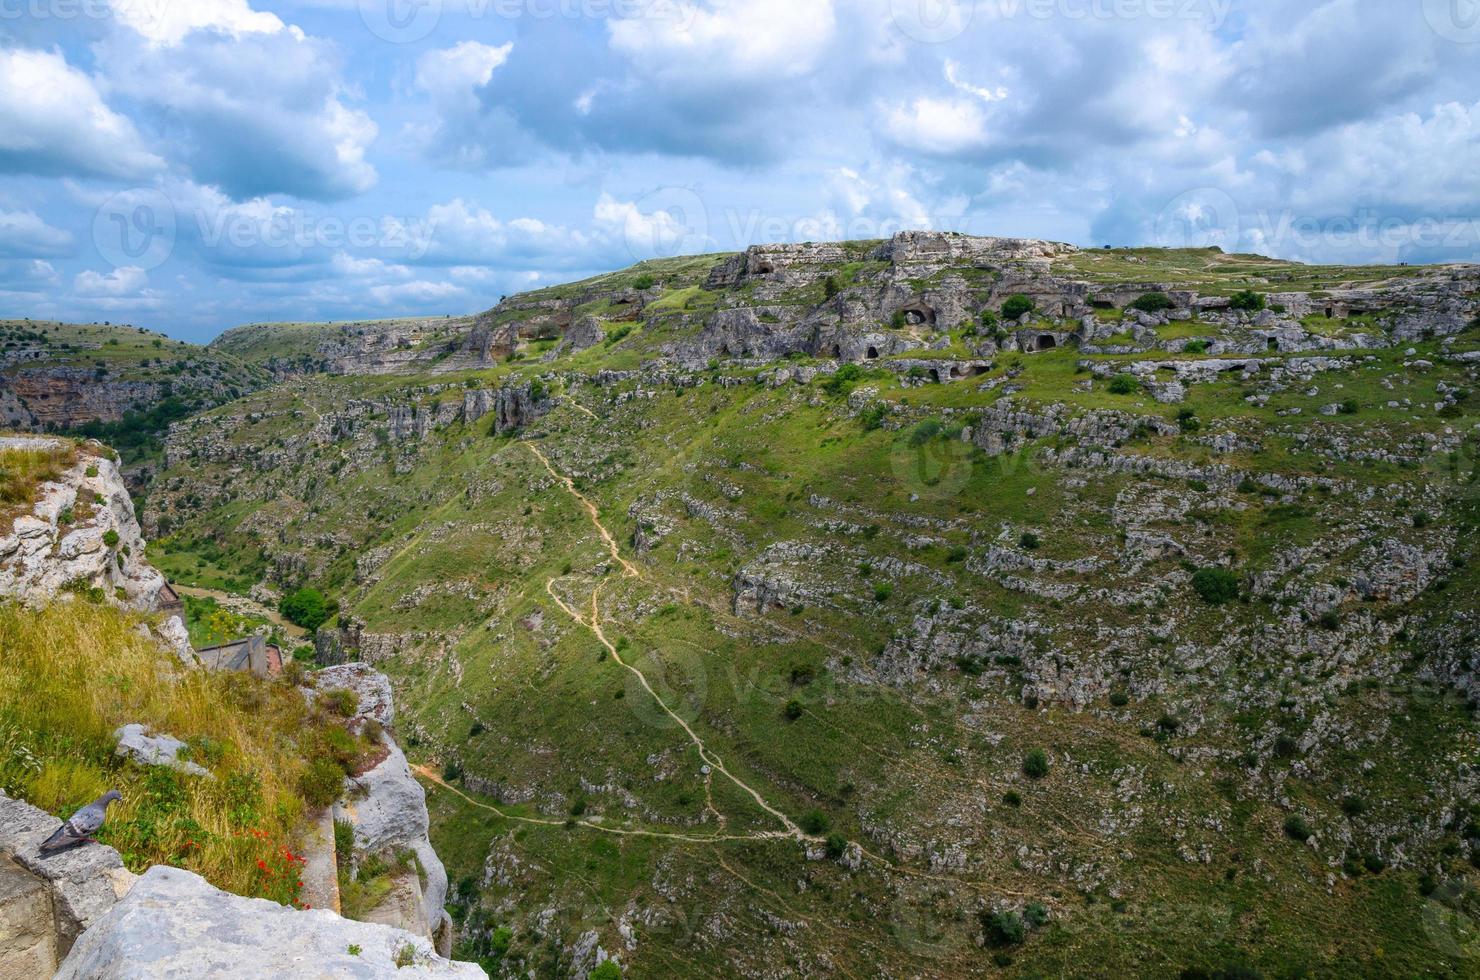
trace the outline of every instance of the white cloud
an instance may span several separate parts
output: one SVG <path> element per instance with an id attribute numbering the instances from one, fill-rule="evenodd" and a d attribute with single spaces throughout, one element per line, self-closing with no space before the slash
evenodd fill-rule
<path id="1" fill-rule="evenodd" d="M 512 42 L 499 46 L 491 46 L 472 41 L 464 41 L 450 48 L 428 51 L 417 62 L 416 85 L 436 99 L 464 101 L 473 97 L 475 89 L 488 84 L 495 70 L 506 61 L 513 48 Z"/>
<path id="2" fill-rule="evenodd" d="M 61 53 L 22 49 L 0 50 L 0 170 L 55 176 L 61 174 L 130 178 L 161 169 L 164 161 L 145 147 L 130 120 L 106 106 L 91 78 L 67 64 Z"/>
<path id="3" fill-rule="evenodd" d="M 637 16 L 608 20 L 611 48 L 628 57 L 635 69 L 649 74 L 753 79 L 768 76 L 793 77 L 809 73 L 834 35 L 836 25 L 833 0 L 747 0 L 743 2 L 679 2 L 668 5 L 653 5 Z"/>
<path id="4" fill-rule="evenodd" d="M 50 226 L 32 211 L 0 211 L 0 256 L 27 258 L 45 256 L 53 257 L 70 254 L 74 239 L 70 233 Z"/>
<path id="5" fill-rule="evenodd" d="M 111 9 L 115 18 L 154 44 L 168 46 L 178 45 L 191 31 L 203 30 L 215 31 L 235 37 L 256 33 L 273 34 L 285 29 L 284 23 L 274 14 L 252 10 L 246 0 L 111 0 Z"/>
<path id="6" fill-rule="evenodd" d="M 931 154 L 953 154 L 982 145 L 987 138 L 985 116 L 978 104 L 968 99 L 921 97 L 910 103 L 886 108 L 883 119 L 885 131 L 895 142 L 910 148 Z"/>
<path id="7" fill-rule="evenodd" d="M 141 292 L 148 283 L 147 273 L 141 268 L 130 266 L 118 268 L 107 274 L 101 274 L 92 270 L 83 270 L 74 278 L 74 290 L 79 296 L 116 298 L 129 296 Z"/>
<path id="8" fill-rule="evenodd" d="M 369 294 L 376 303 L 386 306 L 407 303 L 417 305 L 425 305 L 435 301 L 452 300 L 466 295 L 466 291 L 461 287 L 451 283 L 426 280 L 415 280 L 410 282 L 370 287 Z"/>

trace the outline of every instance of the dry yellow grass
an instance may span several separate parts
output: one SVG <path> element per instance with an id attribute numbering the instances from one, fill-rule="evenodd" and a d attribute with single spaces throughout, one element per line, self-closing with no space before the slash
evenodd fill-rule
<path id="1" fill-rule="evenodd" d="M 290 902 L 297 898 L 296 862 L 288 858 L 293 833 L 306 807 L 333 799 L 346 768 L 362 748 L 331 714 L 309 705 L 293 684 L 185 668 L 138 631 L 139 617 L 81 601 L 57 604 L 38 612 L 0 604 L 0 788 L 61 816 L 112 787 L 123 791 L 99 839 L 118 848 L 133 870 L 161 862 L 189 868 L 229 891 Z M 188 742 L 192 760 L 211 769 L 214 779 L 185 776 L 161 767 L 142 768 L 114 757 L 114 730 L 134 721 Z"/>

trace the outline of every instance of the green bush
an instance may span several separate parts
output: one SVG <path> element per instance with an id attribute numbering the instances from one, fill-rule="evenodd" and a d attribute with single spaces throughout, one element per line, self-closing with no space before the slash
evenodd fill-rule
<path id="1" fill-rule="evenodd" d="M 1341 414 L 1348 415 L 1353 415 L 1358 413 L 1360 407 L 1358 402 L 1354 399 L 1349 398 L 1340 403 L 1338 409 Z"/>
<path id="2" fill-rule="evenodd" d="M 647 273 L 643 273 L 636 278 L 633 283 L 633 288 L 640 291 L 644 291 L 652 288 L 657 282 L 656 278 L 652 275 Z"/>
<path id="3" fill-rule="evenodd" d="M 990 334 L 995 333 L 999 326 L 999 316 L 991 310 L 981 312 L 979 322 L 983 332 Z"/>
<path id="4" fill-rule="evenodd" d="M 1239 593 L 1238 579 L 1231 571 L 1221 568 L 1203 568 L 1195 572 L 1192 579 L 1192 585 L 1195 592 L 1209 605 L 1221 605 L 1237 598 Z"/>
<path id="5" fill-rule="evenodd" d="M 291 622 L 309 631 L 315 630 L 329 618 L 331 612 L 329 602 L 319 590 L 311 587 L 305 587 L 283 598 L 280 607 L 281 614 Z"/>
<path id="6" fill-rule="evenodd" d="M 1108 388 L 1110 393 L 1118 395 L 1128 395 L 1136 392 L 1140 389 L 1140 384 L 1135 377 L 1129 374 L 1122 373 L 1111 379 Z"/>
<path id="7" fill-rule="evenodd" d="M 1313 832 L 1303 818 L 1297 814 L 1293 814 L 1285 819 L 1283 827 L 1285 834 L 1295 840 L 1303 842 L 1313 836 Z"/>
<path id="8" fill-rule="evenodd" d="M 1208 349 L 1208 342 L 1199 339 L 1190 341 L 1184 346 L 1184 352 L 1190 354 L 1200 354 L 1205 353 Z"/>
<path id="9" fill-rule="evenodd" d="M 299 790 L 305 802 L 311 807 L 325 807 L 331 805 L 342 793 L 345 773 L 344 768 L 331 757 L 321 757 L 312 761 L 301 777 L 299 783 Z"/>
<path id="10" fill-rule="evenodd" d="M 834 833 L 828 835 L 826 842 L 826 853 L 829 858 L 835 860 L 843 856 L 846 851 L 848 842 L 846 838 L 840 834 Z"/>
<path id="11" fill-rule="evenodd" d="M 112 549 L 117 547 L 121 539 L 117 530 L 110 529 L 103 534 L 103 541 L 106 547 Z"/>
<path id="12" fill-rule="evenodd" d="M 1129 308 L 1148 313 L 1157 313 L 1174 307 L 1174 304 L 1165 292 L 1155 291 L 1144 294 L 1129 304 Z"/>
<path id="13" fill-rule="evenodd" d="M 1048 756 L 1044 750 L 1035 748 L 1025 755 L 1022 766 L 1024 773 L 1032 779 L 1041 779 L 1048 775 L 1050 767 Z"/>
<path id="14" fill-rule="evenodd" d="M 804 711 L 803 706 L 799 700 L 793 698 L 787 701 L 783 709 L 783 715 L 787 720 L 794 721 L 800 718 Z"/>
<path id="15" fill-rule="evenodd" d="M 832 396 L 839 396 L 848 394 L 856 383 L 863 378 L 863 370 L 857 364 L 845 364 L 821 383 L 825 392 Z"/>
<path id="16" fill-rule="evenodd" d="M 806 812 L 800 820 L 799 825 L 804 832 L 811 835 L 818 835 L 826 833 L 830 828 L 830 821 L 826 814 L 815 808 Z"/>
<path id="17" fill-rule="evenodd" d="M 1180 430 L 1185 433 L 1190 433 L 1195 432 L 1200 429 L 1201 423 L 1194 411 L 1190 408 L 1182 408 L 1177 415 L 1176 420 Z"/>
<path id="18" fill-rule="evenodd" d="M 1247 312 L 1257 312 L 1265 309 L 1266 303 L 1264 295 L 1248 290 L 1242 290 L 1234 294 L 1230 299 L 1230 306 L 1233 310 Z"/>
<path id="19" fill-rule="evenodd" d="M 1019 543 L 1022 548 L 1026 550 L 1037 550 L 1040 546 L 1040 539 L 1036 533 L 1030 531 L 1024 533 L 1020 536 Z"/>
<path id="20" fill-rule="evenodd" d="M 825 298 L 830 299 L 836 296 L 840 290 L 839 283 L 835 276 L 829 275 L 824 281 L 824 292 Z"/>
<path id="21" fill-rule="evenodd" d="M 622 974 L 620 967 L 612 960 L 606 960 L 600 964 L 588 974 L 588 980 L 621 980 Z"/>
<path id="22" fill-rule="evenodd" d="M 1027 931 L 1022 917 L 1012 910 L 990 913 L 982 913 L 981 918 L 986 942 L 990 947 L 1000 948 L 1018 945 L 1023 942 Z"/>
<path id="23" fill-rule="evenodd" d="M 910 445 L 916 447 L 922 446 L 942 433 L 942 425 L 936 419 L 926 419 L 916 425 L 909 438 Z"/>
<path id="24" fill-rule="evenodd" d="M 1032 312 L 1035 307 L 1034 301 L 1022 294 L 1017 294 L 1008 298 L 1002 308 L 1002 318 L 1008 321 L 1017 321 L 1023 316 Z"/>

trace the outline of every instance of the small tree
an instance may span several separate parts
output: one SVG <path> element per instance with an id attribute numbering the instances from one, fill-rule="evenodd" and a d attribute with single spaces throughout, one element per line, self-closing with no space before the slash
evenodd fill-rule
<path id="1" fill-rule="evenodd" d="M 291 622 L 309 631 L 314 631 L 330 617 L 330 605 L 325 596 L 317 589 L 310 587 L 304 587 L 284 598 L 280 604 L 280 613 Z"/>
<path id="2" fill-rule="evenodd" d="M 1199 596 L 1210 605 L 1221 605 L 1238 598 L 1239 590 L 1237 577 L 1231 572 L 1222 568 L 1203 568 L 1194 573 L 1192 580 L 1192 586 Z"/>
<path id="3" fill-rule="evenodd" d="M 982 922 L 985 940 L 989 946 L 1000 948 L 1017 945 L 1023 942 L 1026 932 L 1025 925 L 1022 918 L 1015 911 L 1002 911 L 993 913 L 982 913 Z"/>
<path id="4" fill-rule="evenodd" d="M 1139 383 L 1133 375 L 1122 373 L 1111 379 L 1108 390 L 1113 394 L 1120 395 L 1127 395 L 1135 393 L 1140 387 Z"/>
<path id="5" fill-rule="evenodd" d="M 1035 307 L 1034 302 L 1027 296 L 1020 294 L 1016 294 L 1008 298 L 1002 308 L 1002 316 L 1005 320 L 1012 321 L 1020 320 L 1023 316 L 1032 312 Z"/>
<path id="6" fill-rule="evenodd" d="M 621 980 L 622 974 L 620 967 L 612 960 L 606 960 L 600 964 L 588 974 L 588 980 Z"/>
<path id="7" fill-rule="evenodd" d="M 1023 762 L 1023 772 L 1032 779 L 1041 779 L 1048 775 L 1050 766 L 1047 754 L 1043 749 L 1035 748 L 1027 753 Z"/>
<path id="8" fill-rule="evenodd" d="M 1234 293 L 1230 300 L 1230 308 L 1237 311 L 1248 312 L 1257 312 L 1265 309 L 1266 303 L 1264 296 L 1251 290 L 1244 290 Z"/>
<path id="9" fill-rule="evenodd" d="M 830 299 L 836 296 L 840 290 L 839 283 L 835 276 L 829 275 L 824 281 L 824 292 L 825 298 Z"/>

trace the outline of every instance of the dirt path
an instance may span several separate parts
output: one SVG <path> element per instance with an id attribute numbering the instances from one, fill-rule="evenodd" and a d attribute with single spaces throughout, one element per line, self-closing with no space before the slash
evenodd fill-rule
<path id="1" fill-rule="evenodd" d="M 789 837 L 802 841 L 817 841 L 821 839 L 807 834 L 784 813 L 769 803 L 762 794 L 728 769 L 719 755 L 710 749 L 690 725 L 659 696 L 641 670 L 624 660 L 616 646 L 606 636 L 600 620 L 599 599 L 602 588 L 599 584 L 591 593 L 589 618 L 584 617 L 557 594 L 554 587 L 556 578 L 546 582 L 546 592 L 568 616 L 591 631 L 618 665 L 632 673 L 661 709 L 680 726 L 697 749 L 702 760 L 715 772 L 720 773 L 751 798 L 761 809 L 781 823 Z M 542 452 L 535 446 L 525 443 L 552 476 L 562 483 L 570 494 L 580 501 L 605 544 L 611 556 L 623 569 L 623 577 L 642 579 L 644 574 L 633 564 L 621 556 L 616 539 L 602 523 L 596 506 L 576 489 L 571 479 L 557 472 Z"/>

